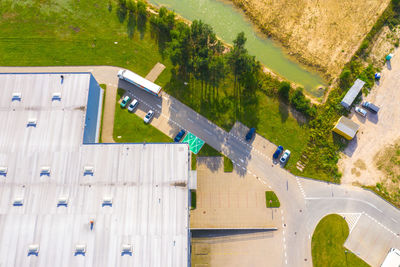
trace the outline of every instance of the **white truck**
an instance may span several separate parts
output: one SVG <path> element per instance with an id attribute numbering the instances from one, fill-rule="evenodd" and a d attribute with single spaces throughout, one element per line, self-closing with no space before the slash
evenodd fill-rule
<path id="1" fill-rule="evenodd" d="M 139 75 L 128 70 L 120 70 L 118 73 L 118 78 L 126 81 L 156 96 L 160 96 L 162 87 L 140 76 Z"/>

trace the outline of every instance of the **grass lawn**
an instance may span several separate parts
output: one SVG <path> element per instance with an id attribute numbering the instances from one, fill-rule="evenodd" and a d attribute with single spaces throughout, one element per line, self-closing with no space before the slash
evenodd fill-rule
<path id="1" fill-rule="evenodd" d="M 196 203 L 197 205 L 196 196 L 196 191 L 191 191 L 191 209 L 196 209 Z"/>
<path id="2" fill-rule="evenodd" d="M 323 218 L 318 224 L 314 232 L 312 239 L 312 258 L 314 267 L 347 266 L 353 266 L 355 267 L 370 266 L 351 252 L 346 253 L 347 249 L 343 245 L 349 234 L 349 228 L 345 220 L 340 215 L 332 214 Z"/>
<path id="3" fill-rule="evenodd" d="M 144 143 L 142 142 L 151 143 L 168 143 L 172 142 L 172 139 L 154 127 L 150 124 L 145 124 L 142 118 L 141 118 L 135 114 L 131 113 L 125 108 L 121 108 L 118 101 L 123 94 L 123 90 L 118 89 L 117 97 L 116 102 L 114 124 L 113 137 L 115 142 L 120 143 Z M 122 136 L 119 139 L 118 136 Z"/>
<path id="4" fill-rule="evenodd" d="M 224 172 L 232 172 L 233 170 L 233 164 L 232 162 L 228 157 L 224 156 Z"/>
<path id="5" fill-rule="evenodd" d="M 191 153 L 191 170 L 196 170 L 197 168 L 197 155 L 193 153 Z"/>
<path id="6" fill-rule="evenodd" d="M 68 65 L 113 65 L 128 68 L 144 76 L 148 73 L 157 62 L 161 62 L 170 70 L 171 64 L 167 57 L 163 58 L 160 54 L 157 42 L 152 37 L 148 26 L 144 29 L 138 29 L 136 22 L 128 25 L 128 21 L 135 21 L 128 17 L 118 16 L 117 1 L 111 0 L 111 9 L 108 1 L 96 1 L 56 0 L 51 1 L 17 0 L 2 0 L 0 4 L 0 66 L 45 66 Z M 161 85 L 165 85 L 170 78 L 170 71 L 164 71 L 156 81 Z"/>
<path id="7" fill-rule="evenodd" d="M 267 208 L 278 208 L 280 207 L 280 203 L 278 198 L 274 192 L 272 191 L 267 191 L 265 192 L 266 200 L 266 204 Z"/>
<path id="8" fill-rule="evenodd" d="M 222 154 L 206 143 L 205 143 L 199 152 L 198 152 L 197 156 L 202 157 L 223 156 L 222 155 Z"/>

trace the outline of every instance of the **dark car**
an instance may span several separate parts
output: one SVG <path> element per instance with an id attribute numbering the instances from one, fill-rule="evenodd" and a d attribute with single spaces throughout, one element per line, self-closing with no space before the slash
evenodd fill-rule
<path id="1" fill-rule="evenodd" d="M 275 159 L 278 159 L 280 154 L 282 153 L 283 149 L 284 148 L 280 145 L 279 145 L 273 155 L 274 160 Z"/>
<path id="2" fill-rule="evenodd" d="M 184 132 L 186 131 L 182 129 L 176 136 L 174 139 L 174 142 L 178 142 L 182 139 L 186 132 Z"/>
<path id="3" fill-rule="evenodd" d="M 366 108 L 372 112 L 374 113 L 378 113 L 379 109 L 379 107 L 375 106 L 373 103 L 369 102 L 363 102 L 362 105 L 362 107 Z"/>
<path id="4" fill-rule="evenodd" d="M 255 130 L 255 128 L 251 128 L 246 135 L 245 138 L 246 141 L 250 141 L 254 136 L 256 128 Z"/>

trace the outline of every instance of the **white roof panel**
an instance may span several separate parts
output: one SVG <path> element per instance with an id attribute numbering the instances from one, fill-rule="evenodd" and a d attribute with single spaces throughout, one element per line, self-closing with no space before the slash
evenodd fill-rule
<path id="1" fill-rule="evenodd" d="M 188 162 L 188 149 L 186 144 L 97 144 L 83 145 L 83 134 L 87 99 L 90 74 L 64 74 L 64 82 L 61 87 L 60 74 L 0 74 L 0 120 L 2 127 L 0 134 L 0 166 L 7 166 L 7 176 L 2 176 L 0 190 L 0 262 L 1 266 L 148 266 L 165 267 L 188 266 L 189 245 Z M 40 254 L 27 257 L 28 249 L 31 244 L 40 244 Z M 10 96 L 18 88 L 24 96 L 20 102 L 10 102 Z M 73 256 L 77 244 L 86 244 L 86 255 Z M 132 255 L 120 255 L 123 244 L 132 244 Z M 38 119 L 37 127 L 26 127 L 27 119 L 34 116 Z M 62 101 L 52 101 L 51 97 L 54 92 L 62 92 Z M 43 166 L 51 168 L 51 176 L 39 175 Z M 93 175 L 85 175 L 84 170 L 86 166 L 94 167 Z M 103 201 L 111 199 L 112 206 L 103 206 Z M 15 200 L 21 200 L 23 206 L 13 206 Z M 90 230 L 90 220 L 94 220 L 94 229 Z M 58 205 L 60 201 L 68 205 Z"/>

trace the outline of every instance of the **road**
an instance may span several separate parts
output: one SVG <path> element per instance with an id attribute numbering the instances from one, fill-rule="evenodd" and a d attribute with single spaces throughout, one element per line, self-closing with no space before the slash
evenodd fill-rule
<path id="1" fill-rule="evenodd" d="M 236 171 L 240 174 L 250 174 L 261 183 L 269 186 L 279 197 L 281 204 L 280 214 L 283 225 L 279 227 L 282 232 L 281 238 L 283 253 L 282 266 L 312 266 L 311 253 L 311 237 L 316 226 L 320 219 L 330 213 L 364 213 L 376 221 L 369 229 L 378 235 L 391 233 L 393 244 L 400 246 L 399 228 L 400 216 L 399 210 L 369 191 L 347 185 L 336 185 L 294 176 L 277 165 L 273 164 L 270 156 L 260 152 L 264 149 L 245 142 L 243 137 L 225 131 L 174 98 L 164 93 L 160 98 L 151 95 L 124 81 L 118 81 L 116 74 L 119 68 L 104 66 L 90 66 L 86 67 L 18 67 L 14 68 L 6 67 L 0 67 L 0 72 L 40 72 L 89 71 L 93 73 L 97 81 L 108 85 L 105 112 L 110 119 L 114 114 L 116 87 L 123 88 L 132 96 L 140 100 L 140 108 L 144 111 L 151 108 L 156 112 L 152 125 L 163 125 L 159 129 L 171 137 L 181 128 L 188 130 L 227 156 L 234 162 Z M 103 129 L 103 135 L 106 129 L 111 130 L 108 134 L 112 138 L 112 125 L 109 120 Z M 368 262 L 373 266 L 378 266 L 380 262 Z M 360 258 L 367 258 L 361 252 Z M 108 100 L 110 94 L 113 98 Z"/>

